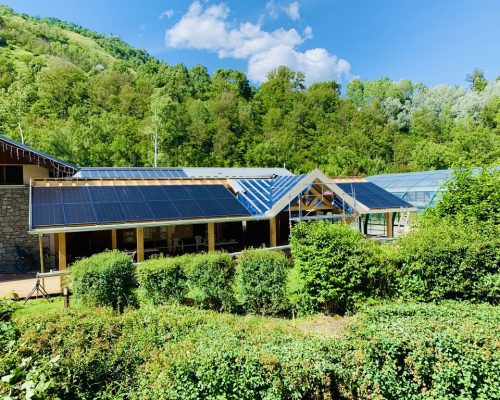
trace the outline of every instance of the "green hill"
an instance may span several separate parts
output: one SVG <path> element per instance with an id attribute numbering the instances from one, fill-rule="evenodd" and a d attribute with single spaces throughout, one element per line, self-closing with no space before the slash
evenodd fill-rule
<path id="1" fill-rule="evenodd" d="M 26 143 L 82 166 L 100 166 L 151 165 L 153 158 L 152 136 L 157 135 L 159 143 L 159 165 L 226 166 L 285 166 L 298 173 L 318 167 L 333 175 L 372 174 L 386 172 L 444 168 L 462 165 L 487 165 L 500 163 L 500 81 L 486 81 L 479 69 L 472 74 L 470 88 L 442 86 L 433 89 L 410 81 L 394 82 L 387 78 L 375 81 L 351 80 L 342 96 L 337 82 L 317 83 L 307 88 L 303 84 L 303 76 L 282 67 L 270 74 L 268 81 L 258 87 L 252 86 L 242 71 L 220 69 L 209 75 L 205 67 L 170 66 L 127 44 L 118 37 L 95 33 L 80 26 L 55 19 L 40 19 L 15 13 L 7 7 L 0 7 L 0 133 L 18 140 L 24 135 Z"/>

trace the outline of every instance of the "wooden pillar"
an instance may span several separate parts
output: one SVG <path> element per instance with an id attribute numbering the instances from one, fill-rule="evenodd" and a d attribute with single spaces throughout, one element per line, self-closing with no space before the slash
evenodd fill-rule
<path id="1" fill-rule="evenodd" d="M 387 214 L 386 212 L 386 237 L 389 238 L 393 238 L 394 236 L 394 231 L 393 214 L 392 212 L 388 212 Z"/>
<path id="2" fill-rule="evenodd" d="M 167 226 L 167 246 L 169 254 L 172 255 L 174 251 L 173 241 L 174 235 L 174 226 Z"/>
<path id="3" fill-rule="evenodd" d="M 208 223 L 208 251 L 210 252 L 214 252 L 215 250 L 215 223 Z"/>
<path id="4" fill-rule="evenodd" d="M 58 243 L 59 267 L 59 271 L 62 271 L 67 269 L 67 264 L 66 243 L 66 235 L 63 231 L 62 233 L 58 233 Z M 61 291 L 64 285 L 64 276 L 60 276 L 60 281 Z"/>
<path id="5" fill-rule="evenodd" d="M 137 227 L 136 232 L 137 255 L 137 262 L 140 262 L 139 263 L 144 261 L 144 228 L 142 227 Z"/>
<path id="6" fill-rule="evenodd" d="M 269 220 L 269 224 L 270 230 L 269 232 L 270 236 L 270 247 L 276 247 L 277 245 L 277 221 L 276 217 L 274 217 Z"/>
<path id="7" fill-rule="evenodd" d="M 116 229 L 112 229 L 111 232 L 112 250 L 116 250 L 117 248 L 117 231 Z"/>

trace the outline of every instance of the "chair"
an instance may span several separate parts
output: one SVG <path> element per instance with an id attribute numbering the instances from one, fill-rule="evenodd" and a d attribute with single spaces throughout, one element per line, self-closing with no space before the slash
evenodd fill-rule
<path id="1" fill-rule="evenodd" d="M 173 240 L 174 246 L 174 253 L 179 247 L 180 249 L 183 253 L 184 249 L 184 245 L 182 240 L 178 238 L 174 238 Z"/>
<path id="2" fill-rule="evenodd" d="M 206 244 L 205 239 L 201 236 L 195 236 L 196 250 L 199 250 L 199 246 L 206 246 Z"/>

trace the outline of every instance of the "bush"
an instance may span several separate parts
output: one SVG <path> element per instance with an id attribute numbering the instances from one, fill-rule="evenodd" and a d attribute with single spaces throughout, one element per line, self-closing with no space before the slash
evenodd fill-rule
<path id="1" fill-rule="evenodd" d="M 454 223 L 446 219 L 440 219 L 430 223 L 423 224 L 400 240 L 399 269 L 399 283 L 401 294 L 409 298 L 424 301 L 437 301 L 445 299 L 492 300 L 493 293 L 485 292 L 483 279 L 490 274 L 498 274 L 500 262 L 500 231 L 497 227 L 490 230 L 472 223 Z"/>
<path id="2" fill-rule="evenodd" d="M 287 310 L 288 306 L 287 299 L 287 275 L 290 269 L 290 262 L 283 253 L 269 250 L 260 249 L 258 250 L 250 250 L 243 252 L 237 261 L 238 289 L 238 296 L 244 308 L 247 312 L 265 315 L 276 315 L 282 313 Z"/>
<path id="3" fill-rule="evenodd" d="M 234 284 L 235 268 L 232 258 L 226 252 L 217 252 L 208 254 L 201 254 L 194 257 L 191 261 L 189 279 L 193 288 L 192 292 L 194 300 L 202 307 L 218 311 L 231 311 L 235 303 L 233 288 Z"/>
<path id="4" fill-rule="evenodd" d="M 337 381 L 342 382 L 341 392 L 346 398 L 370 399 L 499 399 L 500 393 L 500 308 L 486 305 L 469 305 L 464 303 L 448 302 L 442 305 L 418 304 L 383 305 L 365 309 L 355 317 L 355 323 L 351 326 L 347 335 L 336 341 L 336 349 L 333 353 L 335 358 Z"/>
<path id="5" fill-rule="evenodd" d="M 183 300 L 188 291 L 188 281 L 186 271 L 189 258 L 184 256 L 179 257 L 162 257 L 148 260 L 141 264 L 137 269 L 139 282 L 142 293 L 144 297 L 155 305 L 179 303 Z"/>
<path id="6" fill-rule="evenodd" d="M 320 221 L 312 223 L 300 223 L 293 228 L 290 242 L 291 246 L 296 278 L 300 283 L 297 295 L 300 311 L 304 313 L 318 312 L 333 313 L 341 313 L 353 308 L 355 301 L 362 297 L 386 291 L 388 284 L 384 276 L 384 265 L 381 269 L 381 257 L 375 244 L 369 240 L 364 238 L 362 234 L 343 224 L 334 224 L 330 222 Z M 375 285 L 377 290 L 370 286 L 370 282 Z"/>
<path id="7" fill-rule="evenodd" d="M 72 288 L 75 299 L 86 305 L 105 306 L 110 306 L 116 310 L 120 310 L 129 305 L 134 305 L 136 301 L 134 290 L 136 286 L 136 282 L 134 266 L 130 258 L 127 254 L 116 251 L 108 251 L 77 261 L 70 268 L 70 275 L 72 283 Z"/>

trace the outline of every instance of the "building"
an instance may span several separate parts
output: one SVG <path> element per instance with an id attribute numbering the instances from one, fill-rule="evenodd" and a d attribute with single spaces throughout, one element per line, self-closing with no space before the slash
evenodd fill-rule
<path id="1" fill-rule="evenodd" d="M 8 215 L 19 232 L 14 236 L 0 230 L 0 240 L 9 251 L 0 267 L 8 268 L 15 258 L 15 244 L 20 244 L 37 255 L 44 246 L 52 256 L 50 267 L 64 268 L 75 260 L 108 249 L 119 249 L 128 252 L 138 263 L 156 253 L 173 254 L 221 249 L 238 251 L 248 247 L 273 247 L 287 244 L 291 224 L 298 221 L 324 219 L 335 221 L 342 220 L 363 228 L 368 215 L 384 215 L 385 225 L 384 236 L 393 237 L 395 214 L 414 210 L 411 205 L 370 182 L 359 179 L 331 179 L 317 170 L 305 175 L 295 175 L 282 168 L 79 168 L 11 140 L 2 138 L 2 143 L 9 143 L 3 166 L 16 161 L 22 165 L 34 165 L 43 169 L 30 175 L 30 167 L 26 167 L 26 179 L 2 186 L 0 193 L 4 204 L 10 204 L 8 190 L 17 190 L 24 195 L 16 201 L 18 206 L 3 210 L 0 219 Z"/>

